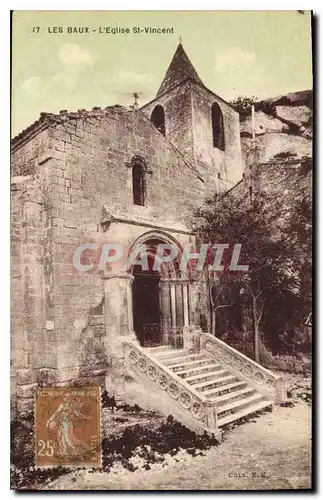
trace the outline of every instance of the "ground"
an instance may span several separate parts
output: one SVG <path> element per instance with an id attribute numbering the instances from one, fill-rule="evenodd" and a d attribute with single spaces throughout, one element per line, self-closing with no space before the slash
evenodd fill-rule
<path id="1" fill-rule="evenodd" d="M 311 434 L 310 379 L 286 374 L 291 398 L 286 406 L 275 406 L 272 412 L 266 412 L 240 425 L 234 424 L 225 430 L 222 443 L 218 447 L 214 441 L 200 438 L 183 427 L 170 421 L 165 425 L 160 415 L 129 408 L 105 408 L 103 427 L 105 431 L 105 438 L 103 442 L 103 470 L 80 470 L 67 473 L 62 471 L 56 476 L 36 477 L 39 485 L 33 484 L 34 488 L 58 490 L 233 490 L 272 489 L 307 489 L 311 487 Z M 29 476 L 35 482 L 35 476 Z"/>
<path id="2" fill-rule="evenodd" d="M 125 469 L 118 464 L 108 473 L 90 473 L 84 470 L 63 476 L 49 484 L 46 489 L 56 489 L 139 490 L 225 490 L 280 489 L 305 489 L 310 487 L 310 409 L 308 404 L 299 402 L 293 407 L 275 407 L 272 413 L 265 414 L 228 432 L 221 445 L 204 452 L 203 456 L 192 456 L 183 450 L 173 457 L 168 454 L 162 464 L 158 463 L 151 465 L 151 470 L 139 469 L 134 473 Z M 139 459 L 133 464 L 140 463 Z"/>

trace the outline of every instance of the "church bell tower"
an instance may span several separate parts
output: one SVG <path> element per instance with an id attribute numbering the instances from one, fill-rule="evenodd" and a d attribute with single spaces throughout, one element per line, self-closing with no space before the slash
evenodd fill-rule
<path id="1" fill-rule="evenodd" d="M 205 186 L 205 191 L 207 195 L 228 190 L 236 184 L 242 178 L 243 168 L 241 155 L 239 114 L 226 102 L 205 86 L 186 53 L 180 42 L 154 100 L 142 107 L 141 111 L 150 119 L 153 126 L 182 153 L 185 158 L 200 174 Z"/>

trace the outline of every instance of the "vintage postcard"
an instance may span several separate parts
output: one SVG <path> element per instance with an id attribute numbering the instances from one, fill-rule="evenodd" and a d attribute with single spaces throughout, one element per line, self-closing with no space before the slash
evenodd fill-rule
<path id="1" fill-rule="evenodd" d="M 17 490 L 119 490 L 182 491 L 309 490 L 313 489 L 311 456 L 312 354 L 312 29 L 315 19 L 310 11 L 13 11 L 12 21 L 11 260 L 11 488 Z"/>

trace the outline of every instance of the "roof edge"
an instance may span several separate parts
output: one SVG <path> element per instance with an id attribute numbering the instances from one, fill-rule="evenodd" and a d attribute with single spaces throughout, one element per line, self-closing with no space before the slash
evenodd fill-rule
<path id="1" fill-rule="evenodd" d="M 11 139 L 11 151 L 13 152 L 23 145 L 42 131 L 53 125 L 56 125 L 74 119 L 78 119 L 86 117 L 99 117 L 106 116 L 109 114 L 116 114 L 134 111 L 132 110 L 120 105 L 115 105 L 113 106 L 109 106 L 105 108 L 95 107 L 90 110 L 81 109 L 77 111 L 71 111 L 69 112 L 64 110 L 57 114 L 42 112 L 39 119 L 34 122 L 24 129 L 17 135 Z"/>
<path id="2" fill-rule="evenodd" d="M 41 117 L 31 124 L 21 132 L 17 135 L 11 139 L 11 151 L 13 152 L 20 148 L 23 145 L 40 133 L 48 128 L 51 124 L 50 120 L 47 119 L 47 117 Z"/>

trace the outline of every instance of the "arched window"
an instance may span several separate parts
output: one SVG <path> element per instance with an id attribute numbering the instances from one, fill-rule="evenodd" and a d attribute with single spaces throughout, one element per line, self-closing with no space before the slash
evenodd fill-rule
<path id="1" fill-rule="evenodd" d="M 144 206 L 145 202 L 145 177 L 144 168 L 141 163 L 135 163 L 132 168 L 132 175 L 133 197 L 133 201 L 135 205 Z"/>
<path id="2" fill-rule="evenodd" d="M 151 115 L 151 121 L 155 128 L 165 136 L 165 115 L 163 106 L 157 105 L 154 109 Z"/>
<path id="3" fill-rule="evenodd" d="M 212 122 L 213 142 L 213 146 L 219 149 L 224 151 L 225 147 L 224 129 L 223 122 L 223 117 L 221 109 L 217 103 L 213 103 L 212 108 Z"/>

